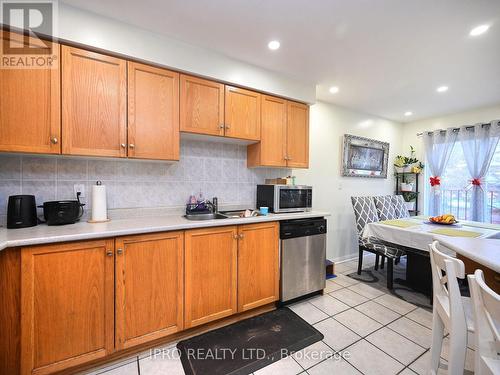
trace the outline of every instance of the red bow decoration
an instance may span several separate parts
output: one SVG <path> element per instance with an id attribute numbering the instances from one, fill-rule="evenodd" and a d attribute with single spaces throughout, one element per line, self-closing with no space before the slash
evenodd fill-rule
<path id="1" fill-rule="evenodd" d="M 440 184 L 440 178 L 436 176 L 434 177 L 430 177 L 430 184 L 432 187 L 437 186 L 441 185 Z"/>
<path id="2" fill-rule="evenodd" d="M 475 178 L 471 180 L 471 184 L 475 186 L 481 186 L 481 180 L 479 178 Z"/>

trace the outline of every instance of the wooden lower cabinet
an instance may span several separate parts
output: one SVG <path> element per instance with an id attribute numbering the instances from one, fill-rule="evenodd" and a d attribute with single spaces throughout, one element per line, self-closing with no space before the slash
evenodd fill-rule
<path id="1" fill-rule="evenodd" d="M 196 326 L 231 315 L 237 312 L 237 258 L 238 238 L 236 226 L 219 227 L 185 231 L 185 316 L 184 327 L 188 328 Z"/>
<path id="2" fill-rule="evenodd" d="M 116 238 L 116 349 L 124 349 L 175 333 L 183 329 L 183 298 L 184 232 L 166 232 L 161 233 Z"/>
<path id="3" fill-rule="evenodd" d="M 21 255 L 21 374 L 48 374 L 106 356 L 114 350 L 114 256 L 114 241 L 110 239 L 23 248 Z"/>
<path id="4" fill-rule="evenodd" d="M 238 244 L 238 311 L 240 312 L 249 310 L 264 305 L 271 303 L 279 299 L 279 224 L 276 222 L 269 222 L 269 223 L 242 225 L 238 228 L 239 239 Z"/>

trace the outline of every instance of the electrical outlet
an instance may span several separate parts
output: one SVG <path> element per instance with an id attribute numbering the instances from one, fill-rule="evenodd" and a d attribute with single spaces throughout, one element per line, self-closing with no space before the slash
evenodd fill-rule
<path id="1" fill-rule="evenodd" d="M 74 191 L 75 197 L 79 191 L 81 193 L 80 196 L 81 198 L 85 197 L 85 185 L 83 184 L 75 184 L 74 187 Z"/>

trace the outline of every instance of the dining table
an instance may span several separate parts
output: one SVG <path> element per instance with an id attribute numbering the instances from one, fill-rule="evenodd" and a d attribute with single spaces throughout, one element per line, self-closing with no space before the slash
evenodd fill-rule
<path id="1" fill-rule="evenodd" d="M 416 290 L 431 295 L 432 279 L 429 256 L 429 245 L 436 240 L 446 247 L 454 255 L 463 260 L 466 265 L 466 271 L 473 272 L 473 268 L 478 266 L 494 272 L 493 280 L 499 277 L 500 265 L 500 225 L 495 225 L 469 221 L 463 221 L 450 225 L 437 224 L 429 222 L 428 217 L 422 216 L 417 216 L 409 218 L 381 221 L 366 224 L 362 234 L 364 238 L 375 237 L 387 243 L 404 248 L 407 256 L 406 267 L 406 280 L 397 280 Z"/>

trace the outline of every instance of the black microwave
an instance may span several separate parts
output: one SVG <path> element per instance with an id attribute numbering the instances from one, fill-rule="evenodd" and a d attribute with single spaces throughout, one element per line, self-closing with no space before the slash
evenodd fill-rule
<path id="1" fill-rule="evenodd" d="M 257 209 L 261 207 L 268 207 L 270 212 L 278 213 L 311 211 L 312 207 L 312 186 L 300 185 L 273 185 L 268 184 L 264 185 L 257 185 L 257 196 L 256 203 Z"/>

